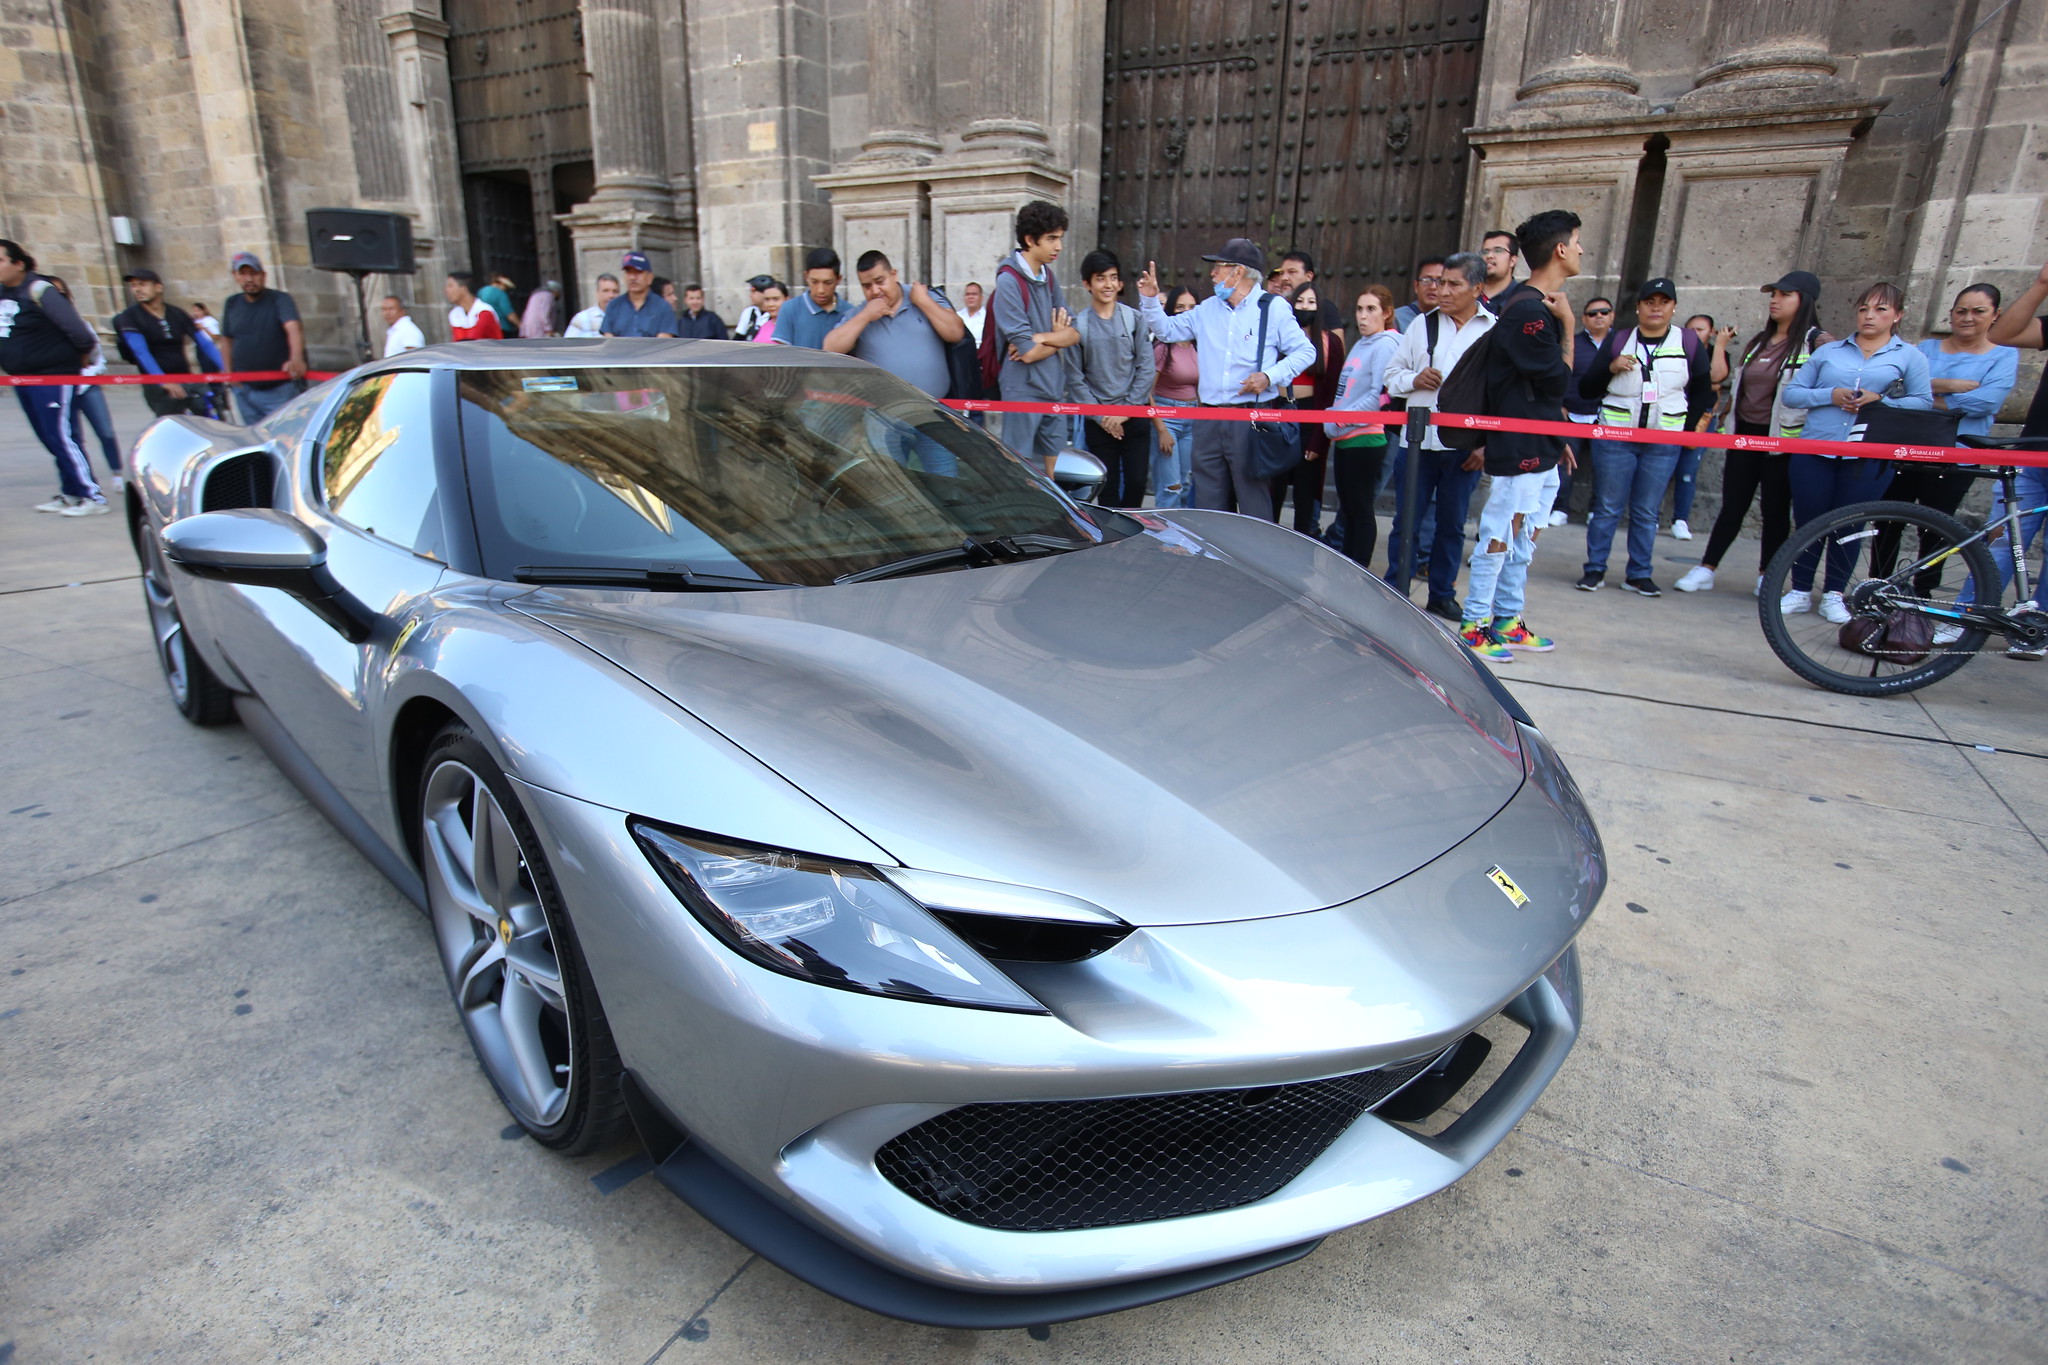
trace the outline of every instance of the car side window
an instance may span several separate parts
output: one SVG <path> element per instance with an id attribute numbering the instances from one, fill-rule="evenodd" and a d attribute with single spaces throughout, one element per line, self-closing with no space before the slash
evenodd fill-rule
<path id="1" fill-rule="evenodd" d="M 330 513 L 374 536 L 432 559 L 445 560 L 444 531 L 439 506 L 431 417 L 431 377 L 424 372 L 373 375 L 356 386 L 338 405 L 320 456 L 322 489 Z"/>

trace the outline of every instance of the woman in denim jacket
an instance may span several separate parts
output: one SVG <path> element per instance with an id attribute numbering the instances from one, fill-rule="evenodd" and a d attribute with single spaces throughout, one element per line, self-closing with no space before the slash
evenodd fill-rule
<path id="1" fill-rule="evenodd" d="M 1819 347 L 1783 391 L 1785 405 L 1812 410 L 1800 435 L 1808 440 L 1849 441 L 1860 437 L 1862 410 L 1880 403 L 1896 409 L 1929 410 L 1933 407 L 1931 373 L 1926 355 L 1894 335 L 1903 311 L 1903 295 L 1896 286 L 1883 282 L 1870 286 L 1856 302 L 1856 330 L 1851 337 Z M 1803 525 L 1839 507 L 1884 497 L 1895 471 L 1891 461 L 1794 452 L 1788 468 L 1795 525 Z M 1842 594 L 1861 546 L 1851 544 L 1830 549 L 1818 612 L 1831 623 L 1845 623 L 1851 618 Z M 1790 587 L 1781 598 L 1780 608 L 1786 615 L 1814 610 L 1813 581 L 1819 556 L 1817 545 L 1794 563 Z"/>

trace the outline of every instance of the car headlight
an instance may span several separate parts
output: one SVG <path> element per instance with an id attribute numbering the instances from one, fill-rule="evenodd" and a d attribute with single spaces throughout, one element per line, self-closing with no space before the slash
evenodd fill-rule
<path id="1" fill-rule="evenodd" d="M 1539 789 L 1575 832 L 1581 844 L 1580 883 L 1585 893 L 1584 903 L 1573 907 L 1574 918 L 1591 911 L 1606 886 L 1604 850 L 1598 830 L 1576 782 L 1549 741 L 1534 727 L 1517 721 L 1526 778 Z"/>
<path id="2" fill-rule="evenodd" d="M 709 931 L 747 959 L 776 972 L 831 987 L 881 996 L 1016 1012 L 1048 1013 L 1040 1004 L 920 905 L 865 865 L 831 862 L 788 851 L 732 844 L 634 819 L 630 830 L 666 883 Z"/>

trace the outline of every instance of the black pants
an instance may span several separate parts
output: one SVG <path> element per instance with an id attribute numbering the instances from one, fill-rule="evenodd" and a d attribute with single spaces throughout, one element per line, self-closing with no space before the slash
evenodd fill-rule
<path id="1" fill-rule="evenodd" d="M 1095 500 L 1099 506 L 1140 508 L 1145 497 L 1149 460 L 1147 436 L 1148 424 L 1143 419 L 1126 418 L 1121 438 L 1112 436 L 1094 418 L 1085 422 L 1087 448 L 1105 463 L 1107 473 Z"/>
<path id="2" fill-rule="evenodd" d="M 1272 519 L 1277 523 L 1280 519 L 1281 506 L 1290 488 L 1294 499 L 1292 529 L 1304 534 L 1315 535 L 1320 531 L 1320 506 L 1327 473 L 1327 452 L 1311 460 L 1305 448 L 1303 460 L 1289 473 L 1271 481 Z"/>
<path id="3" fill-rule="evenodd" d="M 1901 466 L 1885 495 L 1890 500 L 1912 502 L 1953 515 L 1975 481 L 1971 475 L 1922 466 Z M 1903 528 L 1898 522 L 1884 523 L 1871 549 L 1871 574 L 1875 577 L 1889 577 L 1897 565 Z M 1915 575 L 1914 590 L 1922 596 L 1932 594 L 1941 583 L 1942 566 L 1934 566 Z M 1923 531 L 1916 559 L 1938 549 Z"/>
<path id="4" fill-rule="evenodd" d="M 1729 449 L 1725 453 L 1722 484 L 1722 503 L 1701 562 L 1709 568 L 1717 568 L 1741 529 L 1752 501 L 1762 493 L 1762 530 L 1759 572 L 1767 565 L 1788 538 L 1791 527 L 1791 494 L 1788 474 L 1789 455 Z M 1769 435 L 1767 425 L 1738 421 L 1734 432 L 1739 435 Z"/>
<path id="5" fill-rule="evenodd" d="M 1376 490 L 1389 446 L 1383 445 L 1347 448 L 1334 445 L 1326 458 L 1331 458 L 1344 532 L 1342 552 L 1362 568 L 1369 568 L 1377 545 Z"/>

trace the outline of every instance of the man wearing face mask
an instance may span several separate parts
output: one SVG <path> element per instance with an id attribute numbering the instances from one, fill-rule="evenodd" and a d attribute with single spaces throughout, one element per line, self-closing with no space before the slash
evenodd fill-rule
<path id="1" fill-rule="evenodd" d="M 1316 361 L 1316 349 L 1296 322 L 1286 302 L 1264 291 L 1265 253 L 1249 239 L 1234 238 L 1215 255 L 1202 257 L 1211 265 L 1212 294 L 1195 307 L 1175 315 L 1165 313 L 1154 265 L 1149 264 L 1138 285 L 1145 321 L 1152 337 L 1165 343 L 1195 341 L 1198 362 L 1198 394 L 1204 407 L 1246 407 L 1272 404 L 1304 369 Z M 1249 466 L 1252 423 L 1232 420 L 1208 420 L 1195 423 L 1193 462 L 1194 506 L 1272 519 L 1272 501 L 1269 483 L 1253 476 Z"/>

